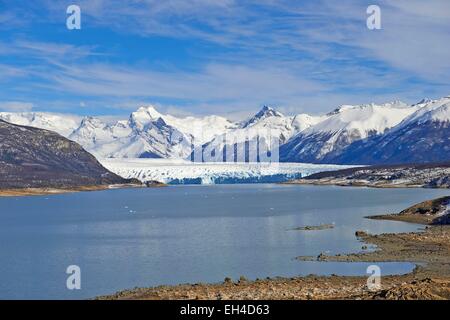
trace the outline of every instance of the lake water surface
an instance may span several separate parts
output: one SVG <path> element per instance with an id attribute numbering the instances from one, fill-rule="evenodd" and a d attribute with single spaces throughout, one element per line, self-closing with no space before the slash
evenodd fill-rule
<path id="1" fill-rule="evenodd" d="M 315 274 L 365 274 L 368 263 L 301 262 L 293 259 L 300 255 L 317 255 L 322 252 L 332 254 L 360 251 L 362 245 L 354 236 L 355 230 L 366 230 L 373 233 L 415 231 L 419 226 L 402 222 L 367 220 L 364 216 L 398 211 L 417 202 L 448 194 L 449 190 L 415 189 L 377 189 L 322 186 L 306 186 L 259 184 L 245 185 L 178 186 L 165 188 L 127 189 L 77 193 L 49 196 L 0 198 L 0 299 L 69 299 L 88 298 L 136 286 L 204 282 L 220 282 L 227 276 L 237 279 L 241 274 L 250 279 L 270 277 Z M 67 290 L 65 269 L 70 265 L 78 265 L 81 269 L 81 290 Z M 382 274 L 403 273 L 410 271 L 414 265 L 407 263 L 381 263 Z M 335 223 L 335 229 L 315 231 L 293 231 L 288 229 L 306 225 L 323 224 Z"/>

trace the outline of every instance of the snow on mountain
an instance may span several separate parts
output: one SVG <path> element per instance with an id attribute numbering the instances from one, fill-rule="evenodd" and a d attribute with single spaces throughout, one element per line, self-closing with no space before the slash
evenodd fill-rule
<path id="1" fill-rule="evenodd" d="M 31 126 L 46 129 L 57 132 L 66 137 L 81 144 L 87 150 L 99 157 L 135 157 L 168 158 L 187 157 L 191 152 L 191 141 L 195 133 L 196 143 L 203 143 L 208 141 L 230 129 L 235 128 L 237 125 L 220 116 L 190 117 L 180 118 L 159 113 L 152 105 L 140 108 L 131 114 L 128 120 L 122 120 L 112 124 L 107 123 L 100 118 L 92 117 L 81 118 L 77 116 L 36 112 L 14 113 L 0 112 L 0 119 L 16 124 Z"/>
<path id="2" fill-rule="evenodd" d="M 404 118 L 413 113 L 418 108 L 409 106 L 401 102 L 395 102 L 379 105 L 373 104 L 353 106 L 347 105 L 342 106 L 329 113 L 327 118 L 317 124 L 304 132 L 305 135 L 320 132 L 326 132 L 334 134 L 339 134 L 346 133 L 364 138 L 375 133 L 384 133 L 385 130 L 394 126 L 401 122 Z"/>
<path id="3" fill-rule="evenodd" d="M 55 131 L 70 139 L 79 143 L 87 150 L 98 157 L 107 158 L 133 158 L 137 157 L 164 158 L 188 158 L 192 150 L 192 143 L 199 146 L 206 144 L 212 147 L 220 141 L 222 141 L 225 134 L 239 143 L 259 137 L 269 141 L 273 138 L 279 139 L 280 143 L 284 143 L 293 135 L 318 122 L 321 117 L 315 117 L 304 114 L 288 117 L 269 107 L 262 108 L 256 115 L 245 121 L 240 123 L 231 122 L 226 118 L 214 115 L 202 117 L 177 117 L 159 112 L 151 105 L 138 108 L 127 120 L 121 120 L 114 123 L 108 123 L 98 117 L 87 117 L 83 118 L 75 116 L 46 113 L 0 113 L 0 118 L 12 123 L 37 127 Z"/>
<path id="4" fill-rule="evenodd" d="M 295 134 L 308 128 L 320 121 L 321 117 L 316 117 L 304 114 L 302 114 L 290 117 L 284 115 L 270 107 L 265 106 L 265 107 L 243 125 L 241 129 L 251 129 L 254 131 L 259 131 L 270 130 L 274 136 L 280 139 L 280 144 L 284 143 Z"/>
<path id="5" fill-rule="evenodd" d="M 213 115 L 202 117 L 195 117 L 191 116 L 185 117 L 176 117 L 171 115 L 159 113 L 152 105 L 140 108 L 131 114 L 132 121 L 137 127 L 141 127 L 150 122 L 159 118 L 163 119 L 166 124 L 175 128 L 176 128 L 186 136 L 195 137 L 202 143 L 209 141 L 218 135 L 222 134 L 228 130 L 236 127 L 236 124 L 223 117 Z"/>
<path id="6" fill-rule="evenodd" d="M 213 115 L 209 116 L 201 117 L 193 117 L 191 116 L 183 118 L 179 118 L 168 115 L 164 115 L 163 118 L 166 122 L 173 126 L 177 128 L 185 134 L 195 138 L 197 143 L 204 143 L 212 140 L 213 138 L 237 127 L 237 124 L 232 122 L 227 119 L 223 117 Z"/>
<path id="7" fill-rule="evenodd" d="M 446 122 L 450 121 L 450 97 L 446 97 L 436 100 L 423 100 L 417 104 L 418 110 L 410 116 L 405 119 L 400 125 L 399 128 L 407 125 L 413 123 L 420 125 L 429 122 Z"/>
<path id="8" fill-rule="evenodd" d="M 24 112 L 20 113 L 6 112 L 0 112 L 0 119 L 14 124 L 35 127 L 39 128 L 53 131 L 58 133 L 66 137 L 70 135 L 79 125 L 82 118 L 77 116 L 71 115 L 66 115 L 49 113 L 39 112 Z"/>
<path id="9" fill-rule="evenodd" d="M 79 143 L 87 150 L 97 156 L 111 156 L 112 152 L 116 152 L 124 145 L 123 140 L 131 134 L 132 130 L 126 121 L 118 121 L 113 124 L 108 124 L 100 119 L 93 117 L 86 117 L 81 122 L 78 128 L 73 131 L 68 137 L 70 139 Z"/>
<path id="10" fill-rule="evenodd" d="M 326 115 L 314 116 L 303 114 L 286 116 L 267 105 L 249 119 L 239 122 L 232 122 L 222 117 L 213 115 L 201 117 L 177 117 L 159 112 L 152 106 L 144 106 L 131 113 L 128 119 L 112 123 L 104 121 L 101 117 L 81 117 L 69 115 L 36 112 L 22 113 L 0 112 L 0 118 L 8 122 L 56 131 L 66 137 L 81 144 L 86 150 L 101 158 L 151 158 L 190 159 L 194 156 L 196 162 L 222 162 L 225 158 L 228 162 L 253 161 L 263 161 L 260 156 L 276 160 L 274 152 L 279 148 L 280 160 L 286 162 L 330 163 L 352 163 L 356 164 L 387 163 L 414 161 L 448 160 L 450 112 L 450 96 L 436 100 L 425 99 L 413 105 L 407 105 L 398 101 L 384 104 L 342 105 Z"/>
<path id="11" fill-rule="evenodd" d="M 259 112 L 249 119 L 242 124 L 242 128 L 246 128 L 250 127 L 267 119 L 268 119 L 272 120 L 277 118 L 280 119 L 284 118 L 283 114 L 279 112 L 268 106 L 264 106 Z"/>
<path id="12" fill-rule="evenodd" d="M 448 161 L 450 158 L 450 97 L 446 97 L 438 100 L 425 100 L 415 105 L 416 111 L 407 117 L 399 124 L 383 135 L 371 137 L 369 139 L 358 141 L 348 147 L 343 154 L 331 160 L 335 163 L 381 164 L 414 163 L 419 163 Z"/>
<path id="13" fill-rule="evenodd" d="M 306 114 L 299 114 L 292 117 L 291 116 L 292 122 L 291 121 L 292 129 L 292 135 L 294 135 L 312 126 L 317 124 L 325 119 L 328 116 L 313 116 Z"/>
<path id="14" fill-rule="evenodd" d="M 291 117 L 287 117 L 270 107 L 264 106 L 258 113 L 249 119 L 241 123 L 237 128 L 228 131 L 205 144 L 195 150 L 196 155 L 192 157 L 197 161 L 223 161 L 225 156 L 227 162 L 240 161 L 262 161 L 258 154 L 277 148 L 295 134 L 311 126 L 319 121 L 320 117 L 315 117 L 307 115 L 299 115 Z M 213 156 L 209 156 L 211 152 L 215 152 Z M 198 157 L 199 153 L 202 157 Z"/>
<path id="15" fill-rule="evenodd" d="M 130 157 L 157 158 L 183 157 L 189 154 L 190 150 L 189 138 L 175 128 L 167 124 L 159 113 L 152 108 L 141 108 L 131 114 L 128 121 L 119 121 L 111 125 L 107 124 L 96 118 L 85 118 L 80 126 L 72 135 L 71 133 L 70 138 L 85 146 L 88 150 L 99 157 L 126 158 Z"/>
<path id="16" fill-rule="evenodd" d="M 330 113 L 321 121 L 314 125 L 302 131 L 297 135 L 292 138 L 280 148 L 280 157 L 282 161 L 294 162 L 300 162 L 325 163 L 342 152 L 346 147 L 355 141 L 361 140 L 373 135 L 378 135 L 383 134 L 389 129 L 397 125 L 405 118 L 413 113 L 421 107 L 417 106 L 409 106 L 401 102 L 397 101 L 380 105 L 373 104 L 352 106 L 348 105 L 341 106 Z"/>
<path id="17" fill-rule="evenodd" d="M 223 117 L 215 116 L 180 118 L 160 113 L 152 105 L 139 108 L 131 114 L 128 120 L 122 120 L 112 124 L 107 123 L 99 118 L 91 117 L 84 118 L 80 123 L 65 131 L 66 136 L 82 145 L 89 151 L 98 157 L 127 158 L 131 157 L 166 158 L 186 158 L 191 152 L 191 142 L 194 136 L 198 143 L 203 143 L 212 139 L 217 135 L 237 126 Z"/>
<path id="18" fill-rule="evenodd" d="M 79 127 L 70 134 L 69 137 L 72 140 L 76 141 L 82 145 L 86 148 L 92 150 L 101 145 L 113 142 L 114 140 L 122 138 L 128 136 L 131 132 L 131 128 L 128 127 L 127 124 L 122 121 L 120 121 L 113 125 L 109 125 L 97 118 L 93 117 L 85 117 L 82 121 Z"/>
<path id="19" fill-rule="evenodd" d="M 280 113 L 270 107 L 264 106 L 258 113 L 243 124 L 242 127 L 226 134 L 229 136 L 233 136 L 237 138 L 239 142 L 244 142 L 240 139 L 246 138 L 246 132 L 248 132 L 248 139 L 254 139 L 258 136 L 263 136 L 270 139 L 269 135 L 280 139 L 280 143 L 284 143 L 289 137 L 292 129 L 291 124 L 292 120 Z"/>

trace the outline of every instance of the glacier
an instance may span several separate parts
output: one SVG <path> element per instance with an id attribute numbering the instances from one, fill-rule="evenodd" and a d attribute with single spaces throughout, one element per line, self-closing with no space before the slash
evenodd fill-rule
<path id="1" fill-rule="evenodd" d="M 352 167 L 353 166 L 299 163 L 195 163 L 178 159 L 169 160 L 163 159 L 121 158 L 109 158 L 105 159 L 100 159 L 101 164 L 111 171 L 125 178 L 136 178 L 143 182 L 152 181 L 157 181 L 172 185 L 181 184 L 225 184 L 248 183 L 277 183 L 306 176 L 318 172 L 336 170 Z"/>

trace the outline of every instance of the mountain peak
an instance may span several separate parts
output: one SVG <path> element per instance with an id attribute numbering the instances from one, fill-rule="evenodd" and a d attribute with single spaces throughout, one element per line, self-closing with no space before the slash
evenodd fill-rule
<path id="1" fill-rule="evenodd" d="M 129 124 L 132 128 L 136 128 L 140 130 L 146 125 L 151 122 L 158 120 L 158 119 L 163 117 L 163 115 L 158 112 L 152 105 L 148 106 L 143 106 L 139 108 L 134 112 L 131 113 L 129 120 Z"/>
<path id="2" fill-rule="evenodd" d="M 339 106 L 332 111 L 326 114 L 327 116 L 331 116 L 337 114 L 338 114 L 346 110 L 356 108 L 356 106 L 350 105 L 343 105 Z"/>
<path id="3" fill-rule="evenodd" d="M 265 105 L 261 110 L 246 122 L 245 123 L 242 128 L 244 128 L 248 127 L 264 119 L 271 117 L 285 117 L 281 113 L 272 108 L 272 107 Z"/>
<path id="4" fill-rule="evenodd" d="M 277 111 L 273 108 L 269 106 L 266 105 L 262 107 L 262 109 L 255 115 L 258 116 L 258 115 L 261 116 L 265 115 L 270 116 L 284 116 L 279 112 Z"/>
<path id="5" fill-rule="evenodd" d="M 150 106 L 142 106 L 135 112 L 133 113 L 149 117 L 150 118 L 155 120 L 163 116 L 162 115 L 162 114 L 158 112 L 154 106 L 152 105 L 148 105 Z"/>
<path id="6" fill-rule="evenodd" d="M 104 124 L 100 119 L 90 116 L 86 116 L 88 117 L 84 117 L 81 122 L 80 127 L 86 127 L 84 126 L 93 127 L 103 127 L 104 125 Z"/>

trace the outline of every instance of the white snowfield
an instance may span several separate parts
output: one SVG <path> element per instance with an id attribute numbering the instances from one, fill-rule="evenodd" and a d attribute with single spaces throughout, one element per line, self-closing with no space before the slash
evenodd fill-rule
<path id="1" fill-rule="evenodd" d="M 107 169 L 125 178 L 136 178 L 143 182 L 150 181 L 157 181 L 172 184 L 209 184 L 232 183 L 279 182 L 285 181 L 323 171 L 337 170 L 351 167 L 340 165 L 321 165 L 301 163 L 204 163 L 195 163 L 182 160 L 152 159 L 116 159 L 109 158 L 99 160 Z"/>

